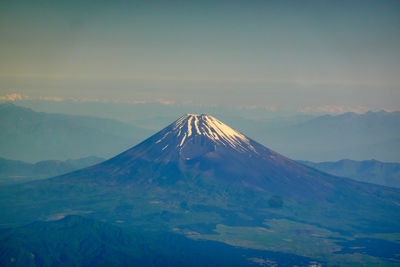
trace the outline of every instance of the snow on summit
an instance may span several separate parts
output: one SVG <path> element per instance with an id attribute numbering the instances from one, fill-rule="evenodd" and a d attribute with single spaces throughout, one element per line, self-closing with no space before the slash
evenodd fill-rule
<path id="1" fill-rule="evenodd" d="M 247 151 L 255 151 L 248 138 L 239 132 L 235 130 L 213 117 L 205 114 L 197 115 L 199 114 L 186 114 L 180 118 L 171 125 L 171 131 L 167 132 L 162 138 L 156 141 L 156 143 L 162 142 L 164 138 L 169 135 L 175 136 L 179 140 L 178 144 L 178 148 L 183 148 L 190 140 L 197 139 L 200 137 L 205 138 L 217 145 L 222 145 L 226 147 L 230 147 L 238 151 L 244 152 Z"/>

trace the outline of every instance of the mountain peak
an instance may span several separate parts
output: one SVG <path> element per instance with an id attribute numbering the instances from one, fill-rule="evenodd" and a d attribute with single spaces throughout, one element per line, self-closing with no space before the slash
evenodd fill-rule
<path id="1" fill-rule="evenodd" d="M 216 146 L 220 146 L 229 147 L 241 152 L 251 151 L 256 152 L 249 139 L 244 135 L 218 120 L 214 117 L 206 114 L 186 114 L 177 120 L 168 127 L 168 131 L 159 139 L 155 143 L 160 143 L 167 137 L 175 137 L 178 142 L 177 148 L 181 150 L 188 144 L 193 144 L 197 143 L 199 144 L 212 143 Z"/>

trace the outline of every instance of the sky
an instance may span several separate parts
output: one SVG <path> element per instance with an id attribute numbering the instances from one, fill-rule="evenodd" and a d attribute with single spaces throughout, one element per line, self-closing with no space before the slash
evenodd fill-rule
<path id="1" fill-rule="evenodd" d="M 346 111 L 376 109 L 400 110 L 400 1 L 256 1 L 41 1 L 7 1 L 0 1 L 0 100 L 15 94 L 20 97 L 61 100 L 66 99 L 116 101 L 136 103 L 157 102 L 168 104 L 178 104 L 244 107 L 264 107 L 272 110 L 290 108 L 299 110 Z"/>

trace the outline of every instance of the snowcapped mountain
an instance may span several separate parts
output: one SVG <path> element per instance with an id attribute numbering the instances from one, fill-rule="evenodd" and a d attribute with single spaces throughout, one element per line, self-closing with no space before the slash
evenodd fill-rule
<path id="1" fill-rule="evenodd" d="M 92 167 L 62 176 L 56 179 L 70 182 L 83 181 L 89 181 L 93 183 L 115 185 L 145 186 L 149 188 L 158 187 L 173 187 L 177 185 L 196 188 L 199 181 L 205 181 L 217 184 L 222 187 L 231 186 L 298 199 L 319 200 L 332 199 L 345 188 L 351 188 L 356 191 L 369 190 L 367 186 L 355 182 L 349 179 L 335 177 L 305 166 L 267 148 L 228 126 L 212 116 L 206 115 L 187 114 L 143 142 L 111 159 Z"/>
<path id="2" fill-rule="evenodd" d="M 320 260 L 332 255 L 338 248 L 334 240 L 353 239 L 368 233 L 375 238 L 377 233 L 397 233 L 400 228 L 400 190 L 393 188 L 358 182 L 350 179 L 336 177 L 298 163 L 267 148 L 221 122 L 212 116 L 187 114 L 141 143 L 118 155 L 97 165 L 52 178 L 0 189 L 0 202 L 4 208 L 0 214 L 0 224 L 15 226 L 39 220 L 54 220 L 69 215 L 82 215 L 121 226 L 127 229 L 173 232 L 190 236 L 196 239 L 213 239 L 240 246 L 261 240 L 264 248 L 279 251 L 290 246 L 289 240 L 295 244 L 293 252 L 302 247 L 322 248 Z"/>

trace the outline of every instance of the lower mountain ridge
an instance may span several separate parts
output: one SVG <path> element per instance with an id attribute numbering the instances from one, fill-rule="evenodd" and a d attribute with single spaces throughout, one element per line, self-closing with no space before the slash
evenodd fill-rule
<path id="1" fill-rule="evenodd" d="M 338 176 L 344 177 L 348 177 L 361 182 L 366 182 L 388 186 L 393 187 L 400 188 L 400 163 L 390 162 L 382 162 L 375 160 L 356 161 L 347 159 L 334 162 L 320 162 L 298 161 L 301 163 L 327 173 Z"/>
<path id="2" fill-rule="evenodd" d="M 185 236 L 193 240 L 210 240 L 250 249 L 257 249 L 294 254 L 327 265 L 350 265 L 355 263 L 388 265 L 400 262 L 399 253 L 372 254 L 367 250 L 345 250 L 347 242 L 357 242 L 364 239 L 373 240 L 367 244 L 379 242 L 393 242 L 395 249 L 400 231 L 400 190 L 337 177 L 313 169 L 283 156 L 267 148 L 229 127 L 211 116 L 188 114 L 136 146 L 102 163 L 54 178 L 1 188 L 0 197 L 3 212 L 0 216 L 0 222 L 3 227 L 21 227 L 27 223 L 39 220 L 53 220 L 62 218 L 67 215 L 78 215 L 99 220 L 127 230 L 138 229 L 144 231 L 167 232 Z M 252 262 L 267 266 L 268 259 L 258 259 Z"/>
<path id="3" fill-rule="evenodd" d="M 292 254 L 234 247 L 215 241 L 204 241 L 198 242 L 178 234 L 165 232 L 147 232 L 127 230 L 102 222 L 75 215 L 71 215 L 59 220 L 33 223 L 17 229 L 0 231 L 0 252 L 3 260 L 1 266 L 13 266 L 17 265 L 30 266 L 48 266 L 52 265 L 63 266 L 113 266 L 117 265 L 124 266 L 258 266 L 257 262 L 268 258 L 270 262 L 282 265 L 301 265 L 306 266 L 312 264 L 312 260 Z M 22 242 L 16 242 L 19 238 Z"/>
<path id="4" fill-rule="evenodd" d="M 51 177 L 69 172 L 89 166 L 104 161 L 104 159 L 102 158 L 92 156 L 88 157 L 76 159 L 70 159 L 65 161 L 55 160 L 40 161 L 34 164 L 26 162 L 5 159 L 0 157 L 0 185 L 9 184 L 21 183 L 29 181 Z"/>

